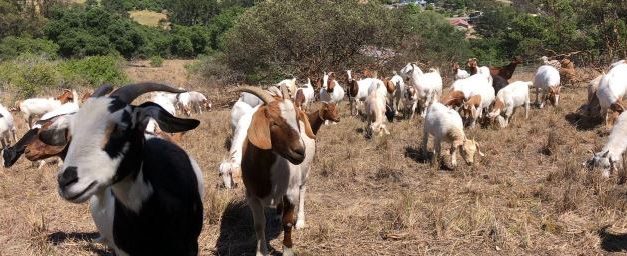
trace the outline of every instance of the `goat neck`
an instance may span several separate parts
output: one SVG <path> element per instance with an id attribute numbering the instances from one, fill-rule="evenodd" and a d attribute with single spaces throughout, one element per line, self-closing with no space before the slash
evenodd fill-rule
<path id="1" fill-rule="evenodd" d="M 324 119 L 321 115 L 321 110 L 317 110 L 313 112 L 307 114 L 308 118 L 309 119 L 311 128 L 314 135 L 317 135 L 318 132 L 325 120 Z"/>

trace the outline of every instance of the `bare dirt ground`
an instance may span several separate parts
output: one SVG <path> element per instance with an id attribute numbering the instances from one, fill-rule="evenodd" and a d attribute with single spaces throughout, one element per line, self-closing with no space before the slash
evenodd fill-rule
<path id="1" fill-rule="evenodd" d="M 448 170 L 449 156 L 443 166 L 433 166 L 417 153 L 422 135 L 422 119 L 402 120 L 388 125 L 392 135 L 366 140 L 362 133 L 364 122 L 348 115 L 348 109 L 344 104 L 341 123 L 323 127 L 318 135 L 317 154 L 309 181 L 306 201 L 307 229 L 294 231 L 295 248 L 299 255 L 590 255 L 622 252 L 627 249 L 626 187 L 617 176 L 607 179 L 583 169 L 581 164 L 590 154 L 587 150 L 598 150 L 605 142 L 607 135 L 604 128 L 572 113 L 586 100 L 585 87 L 563 89 L 559 107 L 532 110 L 529 120 L 524 120 L 523 111 L 518 111 L 512 126 L 499 130 L 487 127 L 466 131 L 479 142 L 486 156 L 473 166 L 460 165 L 456 170 Z M 40 170 L 33 169 L 28 161 L 21 159 L 14 167 L 0 171 L 0 255 L 110 255 L 105 247 L 91 242 L 96 230 L 86 204 L 77 205 L 62 201 L 56 191 L 56 165 L 49 165 Z M 200 241 L 201 255 L 249 255 L 254 253 L 254 235 L 251 215 L 244 199 L 243 187 L 228 191 L 217 188 L 217 166 L 227 155 L 227 144 L 230 134 L 228 109 L 216 109 L 195 117 L 203 121 L 201 126 L 185 136 L 182 145 L 203 167 L 205 187 L 205 219 Z M 279 223 L 269 218 L 271 244 L 277 254 L 281 252 Z M 529 80 L 533 74 L 517 72 L 512 80 Z"/>

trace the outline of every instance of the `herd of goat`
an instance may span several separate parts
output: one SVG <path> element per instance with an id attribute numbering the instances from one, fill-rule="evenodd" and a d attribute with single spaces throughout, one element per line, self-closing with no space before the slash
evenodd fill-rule
<path id="1" fill-rule="evenodd" d="M 401 114 L 412 120 L 417 112 L 424 120 L 422 149 L 426 154 L 429 136 L 434 138 L 433 160 L 438 162 L 442 142 L 451 143 L 451 165 L 456 167 L 458 150 L 467 165 L 473 164 L 475 154 L 482 156 L 479 142 L 467 137 L 464 129 L 474 129 L 478 123 L 495 124 L 502 128 L 508 126 L 517 108 L 524 108 L 527 120 L 530 106 L 530 87 L 536 90 L 535 104 L 542 109 L 546 102 L 558 106 L 563 78 L 571 76 L 574 67 L 568 58 L 558 62 L 544 58 L 532 81 L 509 81 L 521 59 L 516 57 L 509 65 L 502 67 L 479 66 L 475 58 L 467 62 L 468 72 L 453 64 L 454 81 L 449 92 L 443 96 L 443 80 L 437 68 L 424 73 L 416 63 L 409 63 L 391 77 L 379 79 L 376 73 L 367 71 L 357 74 L 347 70 L 343 88 L 333 71 L 299 86 L 295 78 L 285 80 L 265 90 L 258 87 L 239 87 L 240 96 L 231 109 L 232 140 L 228 158 L 218 166 L 223 188 L 234 188 L 240 181 L 244 184 L 248 204 L 252 212 L 257 240 L 256 255 L 268 255 L 264 207 L 276 207 L 284 230 L 283 255 L 293 255 L 292 228 L 301 229 L 306 227 L 304 209 L 306 184 L 316 151 L 316 137 L 321 127 L 341 121 L 337 105 L 348 97 L 351 115 L 363 115 L 366 121 L 365 136 L 390 134 L 385 124 Z M 112 92 L 113 88 L 107 84 L 79 98 L 75 91 L 66 90 L 58 97 L 29 99 L 19 102 L 10 111 L 0 105 L 0 127 L 4 167 L 11 167 L 21 155 L 34 162 L 53 157 L 59 157 L 58 190 L 63 199 L 75 203 L 90 201 L 91 214 L 100 234 L 99 240 L 119 255 L 198 255 L 198 241 L 203 221 L 203 179 L 200 166 L 179 144 L 177 135 L 196 128 L 200 122 L 194 119 L 176 117 L 177 110 L 188 116 L 194 111 L 208 110 L 211 106 L 207 98 L 200 93 L 178 89 L 159 83 L 146 82 L 123 86 Z M 622 99 L 627 91 L 627 63 L 623 60 L 611 65 L 608 71 L 590 82 L 587 103 L 580 109 L 585 115 L 601 117 L 612 131 L 604 148 L 583 164 L 590 169 L 600 169 L 605 177 L 622 167 L 622 158 L 627 146 L 627 114 L 623 113 Z M 22 112 L 30 130 L 16 142 L 15 125 L 11 112 Z M 138 105 L 131 104 L 135 99 L 148 92 L 152 93 L 148 102 Z M 311 106 L 315 100 L 321 101 L 316 110 Z"/>

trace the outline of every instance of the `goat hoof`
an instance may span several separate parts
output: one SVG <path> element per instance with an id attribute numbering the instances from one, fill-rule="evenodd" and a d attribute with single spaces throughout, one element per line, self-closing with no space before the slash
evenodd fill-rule
<path id="1" fill-rule="evenodd" d="M 285 247 L 284 246 L 283 252 L 283 256 L 293 256 L 295 255 L 292 249 L 293 248 Z"/>
<path id="2" fill-rule="evenodd" d="M 305 221 L 303 220 L 297 220 L 295 227 L 297 230 L 304 229 L 306 225 L 305 226 Z"/>

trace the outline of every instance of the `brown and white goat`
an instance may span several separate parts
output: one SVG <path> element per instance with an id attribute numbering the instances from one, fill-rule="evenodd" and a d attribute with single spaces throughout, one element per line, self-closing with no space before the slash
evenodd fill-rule
<path id="1" fill-rule="evenodd" d="M 473 127 L 480 116 L 482 107 L 481 109 L 482 100 L 481 95 L 473 95 L 475 96 L 471 96 L 468 100 L 465 100 L 462 106 L 461 111 L 461 116 L 467 120 L 471 122 L 470 126 Z"/>
<path id="2" fill-rule="evenodd" d="M 246 87 L 239 90 L 253 94 L 261 99 L 264 103 L 253 115 L 243 148 L 241 167 L 243 182 L 246 188 L 247 201 L 252 212 L 257 240 L 256 255 L 268 255 L 267 242 L 265 232 L 266 220 L 263 207 L 282 205 L 282 221 L 284 234 L 283 245 L 283 255 L 294 255 L 292 249 L 293 245 L 291 236 L 292 228 L 295 224 L 294 210 L 299 201 L 300 168 L 293 168 L 303 162 L 306 157 L 305 144 L 301 136 L 301 132 L 307 134 L 310 138 L 315 139 L 306 116 L 294 106 L 293 102 L 289 99 L 287 91 L 283 89 L 283 98 L 274 98 L 258 88 Z M 303 122 L 305 127 L 300 127 Z"/>

